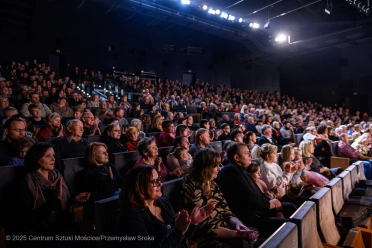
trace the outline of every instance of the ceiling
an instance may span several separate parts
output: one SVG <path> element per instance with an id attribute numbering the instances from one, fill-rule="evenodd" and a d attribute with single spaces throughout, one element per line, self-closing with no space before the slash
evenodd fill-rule
<path id="1" fill-rule="evenodd" d="M 324 13 L 327 6 L 327 0 L 190 0 L 191 5 L 182 5 L 180 0 L 81 0 L 69 2 L 79 9 L 84 9 L 95 3 L 102 8 L 105 16 L 121 14 L 126 22 L 136 25 L 140 28 L 149 27 L 171 31 L 182 30 L 182 35 L 192 37 L 196 32 L 215 35 L 242 43 L 248 48 L 248 55 L 240 55 L 241 59 L 254 60 L 278 57 L 287 57 L 319 50 L 332 48 L 339 49 L 364 42 L 372 38 L 372 18 L 348 3 L 349 0 L 328 0 L 334 6 L 330 14 Z M 28 25 L 31 13 L 36 4 L 50 3 L 57 0 L 0 0 L 3 6 L 0 10 L 0 20 L 13 19 Z M 201 8 L 205 3 L 210 8 L 236 16 L 235 22 L 226 20 L 216 15 L 209 14 Z M 281 33 L 290 36 L 290 42 L 279 43 L 275 41 L 275 37 Z M 248 26 L 252 22 L 259 23 L 261 28 L 253 29 Z M 263 25 L 270 19 L 270 29 L 264 29 Z M 240 23 L 236 20 L 243 18 L 244 22 Z M 17 2 L 17 11 L 13 11 Z"/>

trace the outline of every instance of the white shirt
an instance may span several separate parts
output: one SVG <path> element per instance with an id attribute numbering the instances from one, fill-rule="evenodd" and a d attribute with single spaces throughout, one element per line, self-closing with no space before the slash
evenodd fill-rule
<path id="1" fill-rule="evenodd" d="M 269 189 L 270 189 L 282 182 L 282 195 L 286 194 L 284 193 L 285 189 L 284 185 L 289 183 L 292 179 L 293 173 L 289 173 L 282 171 L 282 170 L 278 164 L 274 163 L 267 163 L 265 160 L 261 165 L 261 177 L 260 179 L 264 181 Z"/>

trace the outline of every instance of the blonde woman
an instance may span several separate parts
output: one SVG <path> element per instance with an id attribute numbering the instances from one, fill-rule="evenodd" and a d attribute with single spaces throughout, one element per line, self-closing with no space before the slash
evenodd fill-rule
<path id="1" fill-rule="evenodd" d="M 261 165 L 261 180 L 263 180 L 269 188 L 273 188 L 278 185 L 281 189 L 281 192 L 278 193 L 283 196 L 285 193 L 285 185 L 290 183 L 294 173 L 298 170 L 298 164 L 293 165 L 288 163 L 284 166 L 284 172 L 277 163 L 278 158 L 277 147 L 268 143 L 261 146 L 258 150 L 261 158 L 263 161 Z"/>
<path id="2" fill-rule="evenodd" d="M 284 145 L 281 151 L 282 164 L 282 168 L 286 166 L 288 164 L 292 165 L 296 165 L 298 166 L 298 170 L 294 173 L 292 178 L 290 182 L 295 184 L 298 185 L 302 184 L 304 181 L 302 180 L 306 180 L 306 172 L 304 164 L 301 157 L 301 159 L 295 159 L 295 151 L 293 147 L 289 145 Z"/>
<path id="3" fill-rule="evenodd" d="M 147 132 L 163 132 L 162 123 L 164 119 L 164 117 L 160 115 L 156 116 L 155 116 L 152 122 L 152 125 L 149 131 Z"/>
<path id="4" fill-rule="evenodd" d="M 58 115 L 60 114 L 54 112 L 54 113 L 49 114 L 46 119 L 47 126 L 45 128 L 41 129 L 37 136 L 39 142 L 41 142 L 45 141 L 45 138 L 56 137 L 63 137 L 67 135 L 63 130 L 63 126 L 61 123 L 61 115 Z"/>

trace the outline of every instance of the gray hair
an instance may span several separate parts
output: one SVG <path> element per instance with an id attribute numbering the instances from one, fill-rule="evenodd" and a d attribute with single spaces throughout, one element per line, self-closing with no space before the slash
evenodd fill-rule
<path id="1" fill-rule="evenodd" d="M 132 119 L 131 123 L 129 124 L 134 127 L 138 124 L 142 124 L 142 121 L 138 119 Z"/>

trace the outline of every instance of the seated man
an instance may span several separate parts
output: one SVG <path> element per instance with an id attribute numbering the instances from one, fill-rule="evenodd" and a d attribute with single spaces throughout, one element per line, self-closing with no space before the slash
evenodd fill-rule
<path id="1" fill-rule="evenodd" d="M 259 134 L 258 130 L 256 128 L 256 124 L 253 117 L 250 117 L 250 116 L 246 114 L 245 116 L 244 114 L 244 120 L 243 122 L 246 127 L 246 130 L 247 132 L 250 131 L 254 132 L 256 135 Z"/>
<path id="2" fill-rule="evenodd" d="M 98 126 L 96 122 L 95 124 L 95 118 L 91 112 L 84 112 L 81 119 L 83 124 L 83 133 L 82 137 L 86 138 L 87 140 L 88 136 L 99 135 L 100 133 L 99 127 Z"/>
<path id="3" fill-rule="evenodd" d="M 52 112 L 47 105 L 40 102 L 40 98 L 37 92 L 32 92 L 29 94 L 30 98 L 30 102 L 23 104 L 21 108 L 20 113 L 26 117 L 31 117 L 31 113 L 29 112 L 28 107 L 31 104 L 35 104 L 39 105 L 41 113 L 41 117 L 45 118 L 47 115 L 52 113 Z"/>
<path id="4" fill-rule="evenodd" d="M 283 122 L 283 126 L 280 130 L 280 132 L 282 139 L 284 145 L 289 144 L 294 142 L 294 132 L 293 128 L 290 123 L 290 122 L 286 120 Z"/>
<path id="5" fill-rule="evenodd" d="M 261 146 L 266 143 L 271 143 L 269 144 L 276 145 L 278 147 L 278 151 L 282 150 L 281 149 L 281 146 L 280 146 L 273 141 L 272 137 L 272 133 L 273 133 L 272 129 L 270 125 L 264 124 L 266 125 L 263 125 L 261 130 L 262 134 L 257 141 L 258 145 Z"/>
<path id="6" fill-rule="evenodd" d="M 226 114 L 222 116 L 221 126 L 221 128 L 223 123 L 227 123 L 230 127 L 231 128 L 233 127 L 234 123 L 231 119 L 230 121 L 229 115 Z"/>
<path id="7" fill-rule="evenodd" d="M 45 126 L 46 124 L 45 120 L 42 116 L 41 118 L 41 110 L 39 105 L 35 104 L 30 104 L 28 107 L 28 111 L 31 113 L 32 117 L 28 118 L 27 122 L 28 124 L 28 131 L 34 132 L 33 131 L 35 126 Z"/>
<path id="8" fill-rule="evenodd" d="M 99 105 L 100 107 L 96 109 L 95 113 L 95 117 L 96 116 L 101 120 L 107 119 L 114 116 L 113 111 L 107 107 L 107 103 L 104 101 L 100 101 Z"/>
<path id="9" fill-rule="evenodd" d="M 207 147 L 211 148 L 209 145 L 211 139 L 210 138 L 209 132 L 208 130 L 204 128 L 199 128 L 201 129 L 198 129 L 195 136 L 195 140 L 196 142 L 190 146 L 189 153 L 193 158 L 195 156 L 198 151 L 202 148 Z"/>
<path id="10" fill-rule="evenodd" d="M 231 129 L 229 124 L 227 123 L 223 123 L 221 126 L 221 130 L 224 132 L 217 137 L 217 141 L 230 140 L 230 129 Z"/>
<path id="11" fill-rule="evenodd" d="M 26 125 L 26 123 L 22 120 L 18 118 L 11 118 L 5 122 L 4 127 L 4 132 L 6 136 L 5 140 L 0 141 L 0 166 L 6 166 L 15 155 L 17 150 L 16 145 L 19 140 L 25 137 Z"/>
<path id="12" fill-rule="evenodd" d="M 82 138 L 84 129 L 83 130 L 83 125 L 81 121 L 76 119 L 72 120 L 68 121 L 66 127 L 68 135 L 62 138 L 58 139 L 54 142 L 55 160 L 55 167 L 59 172 L 63 173 L 61 163 L 61 159 L 81 157 L 84 157 L 85 149 L 89 143 L 86 139 Z"/>
<path id="13" fill-rule="evenodd" d="M 61 115 L 61 117 L 71 117 L 73 116 L 73 112 L 72 110 L 67 104 L 66 98 L 62 97 L 59 97 L 58 100 L 58 102 L 55 102 L 50 105 L 50 110 L 53 112 L 55 112 Z"/>
<path id="14" fill-rule="evenodd" d="M 352 163 L 358 160 L 363 160 L 364 165 L 364 169 L 365 175 L 368 180 L 372 180 L 372 169 L 371 164 L 372 160 L 368 159 L 359 153 L 359 151 L 353 148 L 349 143 L 349 136 L 347 133 L 343 133 L 339 135 L 340 143 L 339 141 L 338 146 L 337 153 L 339 157 L 346 157 L 350 159 L 350 163 Z"/>
<path id="15" fill-rule="evenodd" d="M 281 202 L 275 198 L 271 200 L 264 195 L 246 169 L 251 163 L 251 155 L 245 143 L 234 142 L 227 147 L 227 156 L 230 161 L 230 163 L 224 166 L 219 173 L 217 182 L 231 210 L 246 226 L 250 226 L 258 228 L 260 233 L 260 237 L 267 238 L 287 220 L 280 218 L 271 219 L 270 217 L 278 216 L 277 214 L 280 210 L 283 212 L 281 216 L 288 217 L 295 211 L 295 207 L 291 203 Z"/>

